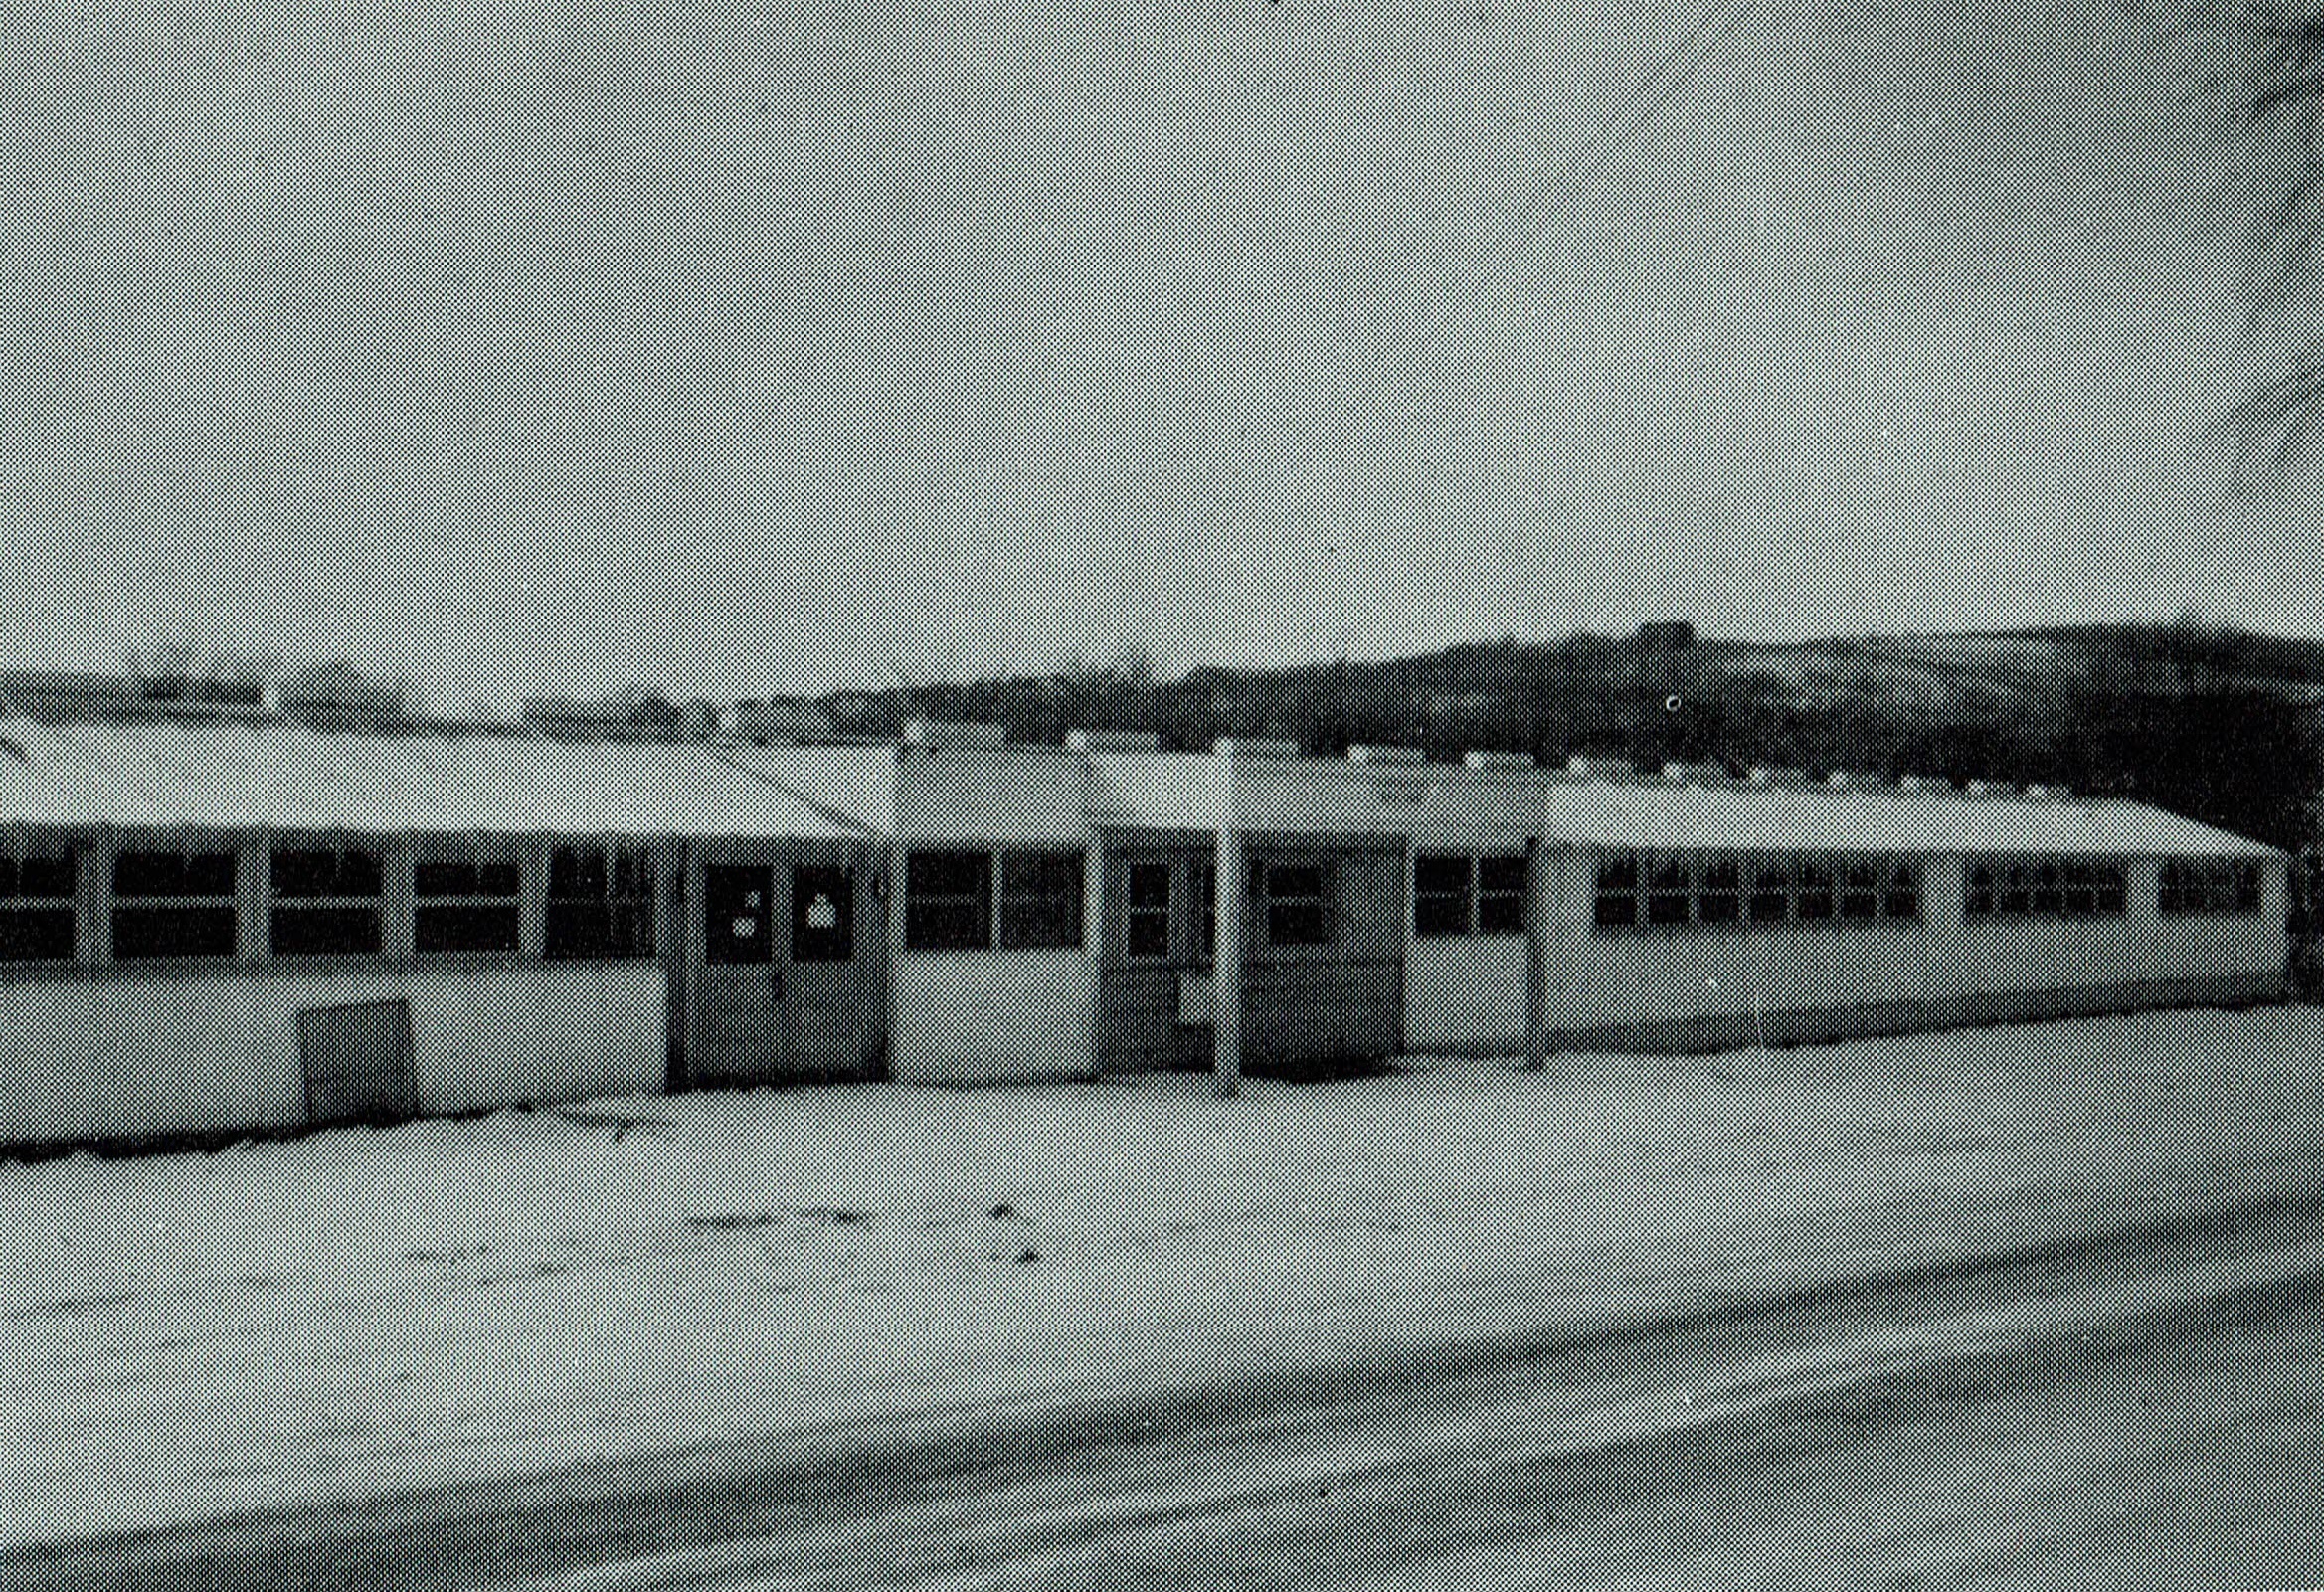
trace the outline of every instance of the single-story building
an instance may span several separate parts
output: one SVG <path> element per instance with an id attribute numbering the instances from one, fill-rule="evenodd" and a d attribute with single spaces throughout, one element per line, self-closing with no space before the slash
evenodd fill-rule
<path id="1" fill-rule="evenodd" d="M 1265 742 L 1183 754 L 1126 735 L 1025 748 L 978 726 L 922 727 L 900 744 L 837 747 L 573 740 L 535 733 L 316 729 L 284 718 L 26 718 L 0 720 L 0 1143 L 133 1140 L 558 1101 L 611 1092 L 884 1076 L 924 1082 L 1038 1081 L 1162 1067 L 1324 1066 L 1399 1054 L 1772 1043 L 2056 1014 L 2281 997 L 2287 953 L 2283 854 L 2148 807 L 2060 795 L 1629 770 L 1480 756 L 1450 767 L 1381 747 L 1326 762 Z"/>

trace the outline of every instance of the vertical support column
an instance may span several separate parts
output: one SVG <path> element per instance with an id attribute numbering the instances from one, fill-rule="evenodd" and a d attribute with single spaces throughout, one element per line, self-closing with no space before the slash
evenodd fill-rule
<path id="1" fill-rule="evenodd" d="M 690 923 L 694 915 L 689 909 L 692 856 L 688 842 L 676 838 L 665 852 L 656 846 L 656 949 L 665 975 L 665 1090 L 676 1091 L 685 1085 L 692 1010 Z"/>
<path id="2" fill-rule="evenodd" d="M 415 929 L 416 896 L 415 875 L 417 848 L 413 836 L 404 833 L 382 844 L 381 955 L 390 962 L 410 962 L 416 958 Z"/>
<path id="3" fill-rule="evenodd" d="M 244 964 L 262 963 L 268 958 L 270 947 L 271 865 L 271 836 L 262 835 L 255 839 L 245 839 L 238 848 L 236 881 L 237 887 L 237 959 Z"/>
<path id="4" fill-rule="evenodd" d="M 80 850 L 76 876 L 76 924 L 77 960 L 82 964 L 104 965 L 112 961 L 110 908 L 115 838 L 108 830 L 91 835 Z"/>
<path id="5" fill-rule="evenodd" d="M 908 912 L 909 845 L 901 833 L 888 838 L 883 862 L 886 872 L 886 894 L 883 915 L 887 945 L 887 960 L 880 982 L 886 1032 L 886 1071 L 889 1078 L 897 1077 L 899 1065 L 908 1065 L 918 1058 L 907 1056 L 904 1043 L 905 1011 L 896 996 L 896 978 L 905 962 Z"/>
<path id="6" fill-rule="evenodd" d="M 1537 836 L 1527 838 L 1525 849 L 1526 869 L 1522 916 L 1524 940 L 1524 1000 L 1525 1028 L 1523 1062 L 1526 1072 L 1544 1072 L 1547 1061 L 1547 949 L 1545 941 L 1551 916 L 1547 904 L 1552 880 L 1544 873 L 1545 854 Z"/>
<path id="7" fill-rule="evenodd" d="M 1242 1030 L 1247 891 L 1247 846 L 1234 812 L 1231 779 L 1216 840 L 1214 888 L 1216 919 L 1213 1007 L 1215 1085 L 1219 1098 L 1234 1098 L 1238 1093 L 1243 1050 Z"/>
<path id="8" fill-rule="evenodd" d="M 532 836 L 523 840 L 519 847 L 520 877 L 519 957 L 526 961 L 538 961 L 544 957 L 546 908 L 551 845 L 546 837 Z"/>
<path id="9" fill-rule="evenodd" d="M 1106 1006 L 1106 967 L 1112 942 L 1108 902 L 1110 854 L 1103 831 L 1094 829 L 1085 864 L 1084 945 L 1088 961 L 1089 980 L 1089 1076 L 1094 1080 L 1104 1076 L 1104 1037 L 1109 1028 Z"/>

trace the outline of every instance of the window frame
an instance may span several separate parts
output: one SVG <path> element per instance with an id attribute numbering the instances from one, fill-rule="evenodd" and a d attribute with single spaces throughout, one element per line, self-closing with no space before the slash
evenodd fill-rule
<path id="1" fill-rule="evenodd" d="M 70 964 L 80 956 L 79 909 L 83 862 L 81 850 L 68 844 L 59 848 L 35 850 L 28 846 L 0 856 L 0 867 L 6 867 L 6 878 L 0 881 L 0 963 L 14 967 Z M 60 955 L 14 955 L 13 948 L 31 941 L 15 932 L 20 924 L 50 923 L 63 920 L 65 951 Z M 27 863 L 64 864 L 65 893 L 25 894 L 22 874 Z"/>
<path id="2" fill-rule="evenodd" d="M 1479 932 L 1477 926 L 1478 884 L 1478 858 L 1466 853 L 1416 852 L 1413 859 L 1412 933 L 1415 939 L 1449 939 L 1469 937 Z M 1460 878 L 1455 888 L 1445 888 L 1441 878 L 1433 888 L 1423 883 L 1432 869 L 1441 876 L 1456 868 Z M 1450 916 L 1440 916 L 1450 907 Z"/>
<path id="3" fill-rule="evenodd" d="M 1526 931 L 1526 903 L 1531 887 L 1531 860 L 1528 852 L 1480 853 L 1476 859 L 1475 932 L 1480 936 L 1523 935 Z M 1505 884 L 1489 890 L 1489 871 L 1495 864 L 1514 871 L 1516 883 L 1514 889 Z M 1515 923 L 1506 922 L 1500 914 L 1515 906 Z"/>
<path id="4" fill-rule="evenodd" d="M 904 949 L 909 952 L 967 952 L 991 950 L 995 942 L 992 908 L 995 863 L 992 851 L 970 848 L 948 847 L 907 850 L 905 861 Z M 963 865 L 975 875 L 975 888 L 929 889 L 915 875 L 919 868 L 943 862 Z M 941 921 L 926 916 L 947 909 L 957 913 L 973 905 L 975 929 L 968 938 L 938 933 Z"/>
<path id="5" fill-rule="evenodd" d="M 387 883 L 391 849 L 382 842 L 317 836 L 275 835 L 267 844 L 267 953 L 269 960 L 342 960 L 381 957 L 385 948 Z M 309 890 L 285 886 L 286 860 L 331 858 L 329 887 Z M 335 923 L 339 927 L 324 930 L 322 944 L 282 949 L 285 924 L 310 924 Z M 349 862 L 355 858 L 365 859 L 371 889 L 347 889 Z M 349 943 L 332 943 L 329 937 L 347 926 L 358 926 Z"/>
<path id="6" fill-rule="evenodd" d="M 1338 872 L 1333 858 L 1308 859 L 1270 858 L 1253 864 L 1258 883 L 1256 916 L 1263 935 L 1263 942 L 1269 950 L 1312 951 L 1332 946 L 1337 941 L 1336 885 Z M 1278 879 L 1297 874 L 1314 874 L 1314 892 L 1278 888 Z M 1290 914 L 1304 915 L 1314 913 L 1313 933 L 1287 933 L 1282 929 Z"/>
<path id="7" fill-rule="evenodd" d="M 111 961 L 143 964 L 177 962 L 224 964 L 239 959 L 243 929 L 242 895 L 243 855 L 239 844 L 190 840 L 177 846 L 160 839 L 117 847 L 107 861 L 106 901 Z M 211 918 L 223 912 L 228 930 L 224 949 L 200 951 L 122 951 L 124 919 Z M 228 861 L 225 889 L 210 893 L 122 891 L 119 883 L 124 859 L 177 858 L 181 875 L 190 874 L 195 859 Z M 181 876 L 179 884 L 194 882 Z"/>
<path id="8" fill-rule="evenodd" d="M 991 875 L 994 884 L 996 923 L 995 944 L 1002 950 L 1080 950 L 1086 947 L 1087 852 L 1079 848 L 1042 848 L 1006 849 L 995 854 Z M 1045 893 L 1017 888 L 1028 872 L 1045 872 L 1053 867 L 1063 876 L 1068 887 Z M 1042 922 L 1026 916 L 1028 908 L 1059 913 L 1059 926 L 1045 932 L 1030 932 L 1019 925 Z M 1012 922 L 1011 907 L 1019 914 Z"/>
<path id="9" fill-rule="evenodd" d="M 652 960 L 659 955 L 658 904 L 659 857 L 652 841 L 626 837 L 598 839 L 565 838 L 551 841 L 547 849 L 547 871 L 542 883 L 542 960 L 561 962 Z M 559 855 L 579 857 L 592 852 L 603 855 L 602 893 L 588 894 L 572 889 L 558 893 Z M 594 917 L 595 937 L 574 936 L 570 926 L 586 911 Z"/>
<path id="10" fill-rule="evenodd" d="M 1126 960 L 1144 963 L 1170 961 L 1173 943 L 1174 870 L 1168 858 L 1131 857 L 1124 859 L 1123 877 L 1124 925 L 1123 954 Z M 1139 881 L 1141 874 L 1162 879 L 1159 906 L 1151 900 L 1141 903 Z M 1161 929 L 1159 949 L 1140 949 L 1140 927 Z"/>
<path id="11" fill-rule="evenodd" d="M 518 847 L 481 844 L 465 847 L 437 843 L 419 846 L 412 855 L 413 953 L 416 959 L 470 957 L 505 958 L 520 956 L 524 943 L 526 887 L 524 859 Z M 430 946 L 422 926 L 432 914 L 481 914 L 487 912 L 513 915 L 505 949 L 485 947 Z M 422 889 L 422 873 L 431 868 L 466 868 L 475 888 L 464 892 Z M 504 868 L 514 873 L 510 892 L 487 892 L 481 888 L 486 871 Z"/>
<path id="12" fill-rule="evenodd" d="M 1644 860 L 1639 853 L 1617 852 L 1598 856 L 1594 870 L 1592 924 L 1595 931 L 1617 933 L 1642 927 L 1645 871 Z M 1609 917 L 1610 907 L 1624 915 Z"/>

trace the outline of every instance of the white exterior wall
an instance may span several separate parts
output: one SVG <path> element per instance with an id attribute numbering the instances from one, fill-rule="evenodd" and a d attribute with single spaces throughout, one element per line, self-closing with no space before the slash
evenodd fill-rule
<path id="1" fill-rule="evenodd" d="M 1524 939 L 1520 934 L 1410 939 L 1405 950 L 1405 1043 L 1414 1053 L 1514 1054 L 1522 1049 L 1524 1038 Z"/>
<path id="2" fill-rule="evenodd" d="M 2127 911 L 2122 918 L 2069 921 L 2018 918 L 1968 922 L 1963 915 L 1963 865 L 1958 857 L 1930 857 L 1923 867 L 1923 920 L 1917 924 L 1877 923 L 1776 929 L 1645 929 L 1600 933 L 1591 926 L 1590 858 L 1585 854 L 1561 890 L 1549 953 L 1549 1021 L 1560 1030 L 1685 1021 L 1712 1016 L 1874 1006 L 1891 1002 L 1925 1003 L 1941 1016 L 1945 1003 L 2048 991 L 2093 991 L 2240 980 L 2256 985 L 2281 976 L 2288 952 L 2281 867 L 2263 867 L 2267 893 L 2260 915 L 2163 917 L 2155 905 L 2160 862 L 2147 858 L 2128 858 Z M 2097 1000 L 2074 1009 L 2104 1009 Z"/>
<path id="3" fill-rule="evenodd" d="M 1089 955 L 1084 949 L 1040 949 L 893 953 L 891 957 L 892 1074 L 898 1081 L 924 1083 L 1033 1082 L 1094 1078 L 1099 1068 L 1091 1034 L 1096 1001 Z"/>
<path id="4" fill-rule="evenodd" d="M 311 1007 L 400 999 L 411 1002 L 414 1058 L 422 1110 L 437 1113 L 658 1090 L 664 1085 L 665 976 L 658 962 L 511 964 L 360 969 L 312 973 L 267 971 L 167 972 L 148 976 L 48 977 L 0 980 L 0 1142 L 99 1140 L 298 1125 L 304 1114 L 296 1015 Z"/>

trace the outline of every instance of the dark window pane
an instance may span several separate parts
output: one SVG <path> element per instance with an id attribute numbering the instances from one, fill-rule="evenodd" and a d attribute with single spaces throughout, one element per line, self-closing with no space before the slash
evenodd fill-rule
<path id="1" fill-rule="evenodd" d="M 946 896 L 985 895 L 989 891 L 990 855 L 983 852 L 913 852 L 907 858 L 907 889 L 911 895 Z"/>
<path id="2" fill-rule="evenodd" d="M 1479 889 L 1484 894 L 1521 894 L 1525 891 L 1528 875 L 1527 859 L 1522 854 L 1514 856 L 1490 856 L 1479 859 Z"/>
<path id="3" fill-rule="evenodd" d="M 420 897 L 466 896 L 477 894 L 477 869 L 473 864 L 450 862 L 419 862 L 415 868 L 415 894 Z"/>
<path id="4" fill-rule="evenodd" d="M 277 908 L 271 915 L 271 948 L 273 956 L 377 955 L 381 944 L 379 914 L 374 908 Z"/>
<path id="5" fill-rule="evenodd" d="M 1167 957 L 1169 950 L 1168 913 L 1161 911 L 1132 912 L 1128 926 L 1128 952 L 1130 956 L 1151 958 Z"/>
<path id="6" fill-rule="evenodd" d="M 989 909 L 983 901 L 915 900 L 908 904 L 906 928 L 907 949 L 950 950 L 991 948 Z"/>
<path id="7" fill-rule="evenodd" d="M 187 860 L 182 854 L 135 851 L 122 851 L 115 856 L 113 866 L 115 895 L 137 897 L 176 896 L 191 894 L 187 881 Z"/>
<path id="8" fill-rule="evenodd" d="M 1699 918 L 1703 923 L 1731 923 L 1739 921 L 1741 914 L 1741 902 L 1738 896 L 1726 893 L 1703 894 L 1699 902 Z"/>
<path id="9" fill-rule="evenodd" d="M 1070 902 L 1052 899 L 1012 899 L 1002 902 L 999 943 L 1006 949 L 1059 948 L 1079 947 L 1082 942 L 1082 926 L 1078 897 Z"/>
<path id="10" fill-rule="evenodd" d="M 76 893 L 76 858 L 70 855 L 59 857 L 0 857 L 0 899 L 72 900 Z"/>
<path id="11" fill-rule="evenodd" d="M 551 959 L 572 960 L 649 957 L 654 954 L 651 904 L 610 904 L 584 901 L 551 902 L 544 911 L 544 954 Z"/>
<path id="12" fill-rule="evenodd" d="M 792 869 L 792 959 L 796 962 L 837 963 L 851 960 L 854 953 L 852 918 L 854 899 L 854 876 L 847 867 L 803 865 Z"/>
<path id="13" fill-rule="evenodd" d="M 333 886 L 337 874 L 333 853 L 310 850 L 294 851 L 276 850 L 271 855 L 270 879 L 272 892 L 279 897 L 318 897 L 337 893 Z"/>
<path id="14" fill-rule="evenodd" d="M 1594 922 L 1600 927 L 1634 927 L 1638 921 L 1638 899 L 1634 894 L 1602 893 L 1596 899 Z"/>
<path id="15" fill-rule="evenodd" d="M 1280 899 L 1270 901 L 1267 916 L 1269 944 L 1280 947 L 1323 945 L 1329 943 L 1328 919 L 1322 903 L 1318 900 Z"/>
<path id="16" fill-rule="evenodd" d="M 1899 864 L 1892 870 L 1882 905 L 1883 915 L 1889 918 L 1906 920 L 1919 918 L 1920 912 L 1921 873 L 1917 864 Z"/>
<path id="17" fill-rule="evenodd" d="M 519 909 L 513 906 L 439 905 L 418 907 L 415 912 L 415 948 L 420 953 L 515 953 L 519 947 Z"/>
<path id="18" fill-rule="evenodd" d="M 120 959 L 191 957 L 232 957 L 236 952 L 236 913 L 233 907 L 207 907 L 199 908 L 117 908 L 113 914 L 113 954 Z"/>
<path id="19" fill-rule="evenodd" d="M 1002 854 L 1000 941 L 1004 948 L 1064 947 L 1082 944 L 1083 856 L 1077 852 L 1019 852 Z"/>
<path id="20" fill-rule="evenodd" d="M 1481 896 L 1478 905 L 1478 927 L 1482 934 L 1511 934 L 1524 932 L 1524 897 L 1521 892 L 1489 894 Z"/>
<path id="21" fill-rule="evenodd" d="M 1470 860 L 1465 856 L 1437 855 L 1421 855 L 1415 859 L 1415 889 L 1421 893 L 1466 895 L 1470 885 Z"/>
<path id="22" fill-rule="evenodd" d="M 1797 870 L 1796 915 L 1801 921 L 1830 921 L 1835 916 L 1835 876 L 1830 870 L 1814 864 L 1801 864 Z"/>
<path id="23" fill-rule="evenodd" d="M 1789 916 L 1791 879 L 1789 865 L 1761 863 L 1752 868 L 1752 893 L 1749 905 L 1749 919 L 1755 923 L 1785 921 Z"/>
<path id="24" fill-rule="evenodd" d="M 1689 898 L 1682 894 L 1655 894 L 1648 898 L 1648 923 L 1658 925 L 1686 924 L 1689 920 Z"/>
<path id="25" fill-rule="evenodd" d="M 0 961 L 49 960 L 70 960 L 77 954 L 76 915 L 69 909 L 0 910 Z"/>
<path id="26" fill-rule="evenodd" d="M 1639 868 L 1635 859 L 1610 859 L 1599 864 L 1596 887 L 1602 892 L 1633 890 L 1637 888 L 1639 880 Z"/>
<path id="27" fill-rule="evenodd" d="M 278 898 L 359 897 L 380 895 L 380 857 L 369 851 L 277 850 L 271 854 L 271 892 Z"/>
<path id="28" fill-rule="evenodd" d="M 557 847 L 552 853 L 548 895 L 552 897 L 571 900 L 604 900 L 608 894 L 608 862 L 605 850 L 600 847 Z"/>
<path id="29" fill-rule="evenodd" d="M 1415 897 L 1414 908 L 1415 935 L 1424 938 L 1442 938 L 1463 936 L 1469 933 L 1469 915 L 1467 898 L 1461 895 L 1422 894 Z"/>
<path id="30" fill-rule="evenodd" d="M 1266 875 L 1268 893 L 1273 899 L 1304 898 L 1321 899 L 1325 891 L 1325 872 L 1320 866 L 1277 864 L 1269 866 Z"/>
<path id="31" fill-rule="evenodd" d="M 513 897 L 519 894 L 521 870 L 517 864 L 510 862 L 479 864 L 475 894 L 479 895 Z"/>
<path id="32" fill-rule="evenodd" d="M 1168 863 L 1150 862 L 1132 864 L 1128 870 L 1128 900 L 1133 910 L 1166 910 L 1169 904 L 1170 888 L 1170 869 Z"/>

